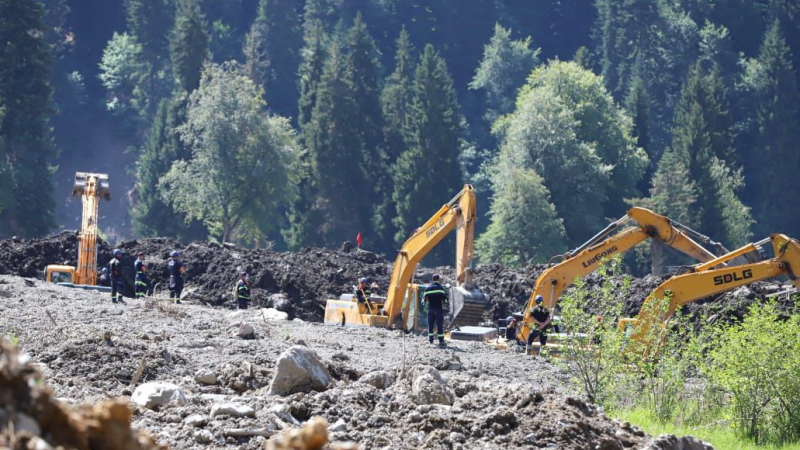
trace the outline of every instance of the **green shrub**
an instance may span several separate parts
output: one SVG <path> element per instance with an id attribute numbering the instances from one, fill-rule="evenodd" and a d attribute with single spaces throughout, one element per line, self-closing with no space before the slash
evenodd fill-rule
<path id="1" fill-rule="evenodd" d="M 701 368 L 712 384 L 721 388 L 730 395 L 732 418 L 739 432 L 757 443 L 779 443 L 797 441 L 800 437 L 800 319 L 796 314 L 787 319 L 782 319 L 774 304 L 753 305 L 741 323 L 721 326 L 716 332 L 715 345 L 710 349 L 707 363 Z"/>

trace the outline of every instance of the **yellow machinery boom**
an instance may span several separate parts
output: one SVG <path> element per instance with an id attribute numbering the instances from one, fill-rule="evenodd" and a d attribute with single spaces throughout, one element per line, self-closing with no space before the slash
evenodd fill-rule
<path id="1" fill-rule="evenodd" d="M 46 271 L 46 277 L 48 281 L 53 281 L 51 276 L 55 273 L 68 274 L 72 273 L 72 283 L 76 285 L 94 286 L 97 282 L 97 254 L 98 212 L 100 199 L 110 200 L 110 188 L 107 174 L 76 172 L 72 193 L 73 198 L 82 197 L 82 223 L 79 237 L 78 258 L 77 267 L 73 268 L 66 266 L 47 266 Z"/>
<path id="2" fill-rule="evenodd" d="M 413 310 L 418 301 L 417 294 L 417 285 L 411 285 L 412 277 L 419 262 L 427 254 L 452 231 L 456 229 L 456 287 L 451 290 L 451 302 L 453 309 L 451 325 L 458 314 L 468 312 L 474 315 L 477 309 L 482 313 L 485 305 L 485 296 L 473 285 L 471 270 L 469 264 L 473 255 L 474 230 L 476 218 L 476 199 L 473 187 L 466 184 L 463 189 L 411 235 L 403 245 L 396 258 L 385 302 L 382 307 L 373 309 L 366 305 L 360 304 L 352 300 L 328 300 L 326 306 L 325 323 L 339 323 L 359 326 L 378 326 L 392 328 L 401 318 L 403 328 L 416 328 L 409 321 L 409 311 Z"/>
<path id="3" fill-rule="evenodd" d="M 800 243 L 782 234 L 773 234 L 767 239 L 741 248 L 712 260 L 692 267 L 692 272 L 674 276 L 663 283 L 649 295 L 642 307 L 637 319 L 621 319 L 618 326 L 622 329 L 633 327 L 632 341 L 641 353 L 646 355 L 649 351 L 648 345 L 660 341 L 671 317 L 680 306 L 762 280 L 786 276 L 795 287 L 800 289 L 800 279 L 795 275 L 800 268 Z M 775 257 L 763 261 L 731 267 L 718 267 L 723 263 L 758 249 L 768 242 L 772 243 Z M 666 308 L 655 307 L 654 302 L 658 299 L 670 299 Z M 659 325 L 661 329 L 653 329 Z"/>
<path id="4" fill-rule="evenodd" d="M 722 245 L 699 233 L 679 223 L 644 208 L 633 207 L 626 215 L 611 224 L 584 244 L 563 256 L 563 260 L 545 270 L 538 278 L 523 314 L 522 325 L 518 333 L 519 339 L 526 343 L 532 324 L 530 313 L 535 306 L 535 298 L 541 294 L 544 306 L 552 311 L 563 292 L 579 277 L 585 276 L 598 268 L 604 259 L 627 251 L 648 238 L 657 240 L 701 262 L 714 261 L 715 256 L 694 239 L 716 248 L 723 253 L 728 253 Z M 617 231 L 629 220 L 633 220 L 637 224 L 623 229 L 613 236 L 607 237 Z"/>

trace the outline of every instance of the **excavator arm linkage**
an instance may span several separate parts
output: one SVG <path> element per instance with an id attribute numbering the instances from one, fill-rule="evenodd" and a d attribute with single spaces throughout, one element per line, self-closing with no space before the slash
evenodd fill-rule
<path id="1" fill-rule="evenodd" d="M 727 253 L 722 245 L 699 233 L 679 223 L 644 208 L 634 207 L 624 216 L 611 224 L 588 241 L 565 255 L 563 260 L 545 270 L 538 278 L 525 309 L 518 337 L 521 341 L 526 341 L 531 329 L 530 311 L 535 307 L 535 298 L 540 295 L 544 298 L 544 306 L 552 311 L 563 292 L 578 278 L 593 272 L 601 265 L 604 259 L 626 252 L 648 238 L 657 240 L 675 249 L 700 262 L 713 261 L 716 257 L 697 241 Z M 628 220 L 633 220 L 637 224 L 620 230 Z"/>

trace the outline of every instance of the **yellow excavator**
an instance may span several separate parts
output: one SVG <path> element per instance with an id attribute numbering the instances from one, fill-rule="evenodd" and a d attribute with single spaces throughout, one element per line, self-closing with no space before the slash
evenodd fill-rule
<path id="1" fill-rule="evenodd" d="M 651 345 L 660 343 L 667 329 L 668 322 L 678 307 L 759 281 L 784 276 L 794 285 L 795 289 L 800 289 L 800 279 L 797 275 L 800 270 L 800 243 L 782 234 L 772 234 L 769 238 L 745 246 L 719 257 L 691 267 L 690 272 L 674 276 L 663 283 L 647 297 L 637 318 L 619 320 L 618 328 L 630 331 L 633 351 L 646 356 L 651 352 Z M 734 266 L 720 266 L 738 257 L 755 251 L 762 252 L 761 246 L 771 242 L 775 257 L 762 261 Z M 658 299 L 670 299 L 665 308 L 659 308 L 654 302 Z"/>
<path id="2" fill-rule="evenodd" d="M 83 210 L 82 215 L 82 224 L 79 238 L 77 267 L 62 265 L 48 265 L 45 270 L 46 281 L 75 287 L 88 288 L 96 290 L 110 290 L 106 287 L 97 286 L 97 244 L 99 209 L 100 199 L 110 200 L 110 188 L 107 174 L 76 172 L 72 193 L 72 198 L 81 197 Z"/>
<path id="3" fill-rule="evenodd" d="M 594 271 L 601 265 L 603 260 L 627 251 L 649 238 L 656 240 L 691 257 L 697 261 L 704 262 L 715 260 L 716 256 L 699 243 L 714 247 L 716 251 L 723 254 L 729 252 L 722 245 L 682 224 L 644 208 L 634 207 L 628 211 L 626 215 L 612 223 L 588 241 L 565 255 L 559 255 L 563 259 L 545 270 L 538 278 L 522 316 L 517 336 L 522 342 L 527 342 L 533 323 L 529 314 L 536 305 L 535 300 L 540 294 L 543 298 L 543 305 L 553 313 L 557 301 L 565 290 L 579 277 L 584 276 Z M 630 221 L 636 222 L 632 226 L 622 227 Z"/>
<path id="4" fill-rule="evenodd" d="M 483 293 L 474 285 L 469 265 L 473 255 L 473 245 L 476 216 L 476 197 L 472 185 L 465 185 L 463 189 L 411 235 L 403 245 L 396 258 L 386 298 L 372 297 L 369 303 L 356 302 L 352 295 L 342 295 L 339 300 L 326 300 L 324 323 L 358 326 L 394 328 L 421 331 L 427 329 L 427 319 L 422 313 L 424 306 L 422 300 L 424 286 L 411 283 L 418 262 L 452 231 L 456 229 L 456 275 L 455 286 L 450 288 L 451 311 L 448 326 L 477 324 L 483 314 L 487 300 Z"/>

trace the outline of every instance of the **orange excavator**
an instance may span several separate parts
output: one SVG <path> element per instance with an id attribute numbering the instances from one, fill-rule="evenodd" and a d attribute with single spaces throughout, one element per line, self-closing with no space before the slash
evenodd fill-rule
<path id="1" fill-rule="evenodd" d="M 533 324 L 530 314 L 536 305 L 535 298 L 542 295 L 544 307 L 553 312 L 557 301 L 566 289 L 578 278 L 593 272 L 601 265 L 604 259 L 627 251 L 649 238 L 660 242 L 700 262 L 707 262 L 715 260 L 716 256 L 700 244 L 712 247 L 719 253 L 723 254 L 729 252 L 722 245 L 682 224 L 644 208 L 634 207 L 628 211 L 626 215 L 612 223 L 588 241 L 565 255 L 561 255 L 562 260 L 548 268 L 539 276 L 522 316 L 521 325 L 518 331 L 518 339 L 526 343 Z M 630 226 L 624 227 L 626 223 L 634 222 Z"/>
<path id="2" fill-rule="evenodd" d="M 78 262 L 76 267 L 64 265 L 48 265 L 45 270 L 46 281 L 75 287 L 88 288 L 95 290 L 106 290 L 110 288 L 97 286 L 97 245 L 99 209 L 100 199 L 110 200 L 110 188 L 107 174 L 76 172 L 72 193 L 73 198 L 81 197 L 83 210 L 81 231 L 79 235 Z"/>
<path id="3" fill-rule="evenodd" d="M 646 356 L 661 343 L 670 319 L 678 307 L 762 280 L 785 277 L 794 285 L 794 289 L 800 289 L 800 242 L 781 234 L 772 234 L 769 238 L 745 246 L 719 257 L 691 267 L 688 273 L 677 275 L 664 282 L 647 297 L 637 318 L 619 320 L 618 327 L 622 330 L 631 331 L 632 350 Z M 738 257 L 756 251 L 763 253 L 761 246 L 771 242 L 775 257 L 762 261 L 734 266 L 722 266 Z M 667 299 L 668 303 L 662 307 L 656 303 L 657 299 Z"/>

